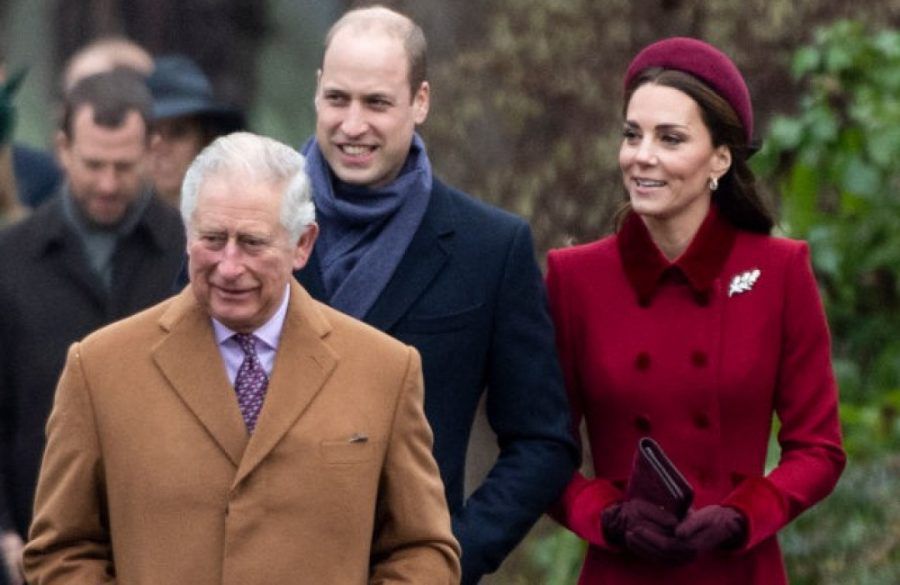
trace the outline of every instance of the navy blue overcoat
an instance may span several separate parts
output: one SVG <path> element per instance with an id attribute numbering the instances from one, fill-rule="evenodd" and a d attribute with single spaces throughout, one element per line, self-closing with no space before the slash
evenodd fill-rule
<path id="1" fill-rule="evenodd" d="M 425 384 L 425 411 L 435 435 L 434 452 L 444 482 L 456 536 L 462 546 L 463 583 L 475 583 L 483 574 L 493 572 L 570 480 L 579 457 L 570 433 L 570 422 L 541 275 L 536 262 L 529 226 L 519 217 L 482 203 L 435 180 L 426 214 L 392 278 L 363 320 L 416 348 L 422 355 Z M 477 405 L 485 391 L 488 422 L 498 438 L 500 455 L 482 485 L 466 500 L 464 492 L 465 457 Z M 316 253 L 296 277 L 313 297 L 328 302 Z"/>

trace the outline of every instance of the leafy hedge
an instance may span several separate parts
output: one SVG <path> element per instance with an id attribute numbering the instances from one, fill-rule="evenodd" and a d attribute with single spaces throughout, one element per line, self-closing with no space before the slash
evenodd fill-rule
<path id="1" fill-rule="evenodd" d="M 787 235 L 809 240 L 834 339 L 834 362 L 842 394 L 842 415 L 848 451 L 860 457 L 900 449 L 900 228 L 900 90 L 900 32 L 891 30 L 872 33 L 856 22 L 843 21 L 817 32 L 815 43 L 797 52 L 793 65 L 794 74 L 808 85 L 797 115 L 776 118 L 769 129 L 764 148 L 753 161 L 759 175 L 781 195 L 783 226 Z"/>

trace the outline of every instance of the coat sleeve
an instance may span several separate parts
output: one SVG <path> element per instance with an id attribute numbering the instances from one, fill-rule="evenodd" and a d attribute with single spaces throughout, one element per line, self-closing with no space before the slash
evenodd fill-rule
<path id="1" fill-rule="evenodd" d="M 592 545 L 609 550 L 613 548 L 606 542 L 601 526 L 602 510 L 623 497 L 622 491 L 611 482 L 602 478 L 589 478 L 576 470 L 560 499 L 551 507 L 550 516 Z M 572 432 L 576 438 L 580 438 L 580 429 L 583 417 L 582 391 L 577 368 L 577 354 L 579 346 L 572 330 L 576 317 L 570 314 L 566 300 L 565 271 L 560 257 L 551 252 L 548 258 L 547 288 L 551 312 L 556 330 L 556 343 L 570 404 Z"/>
<path id="2" fill-rule="evenodd" d="M 800 244 L 787 268 L 782 326 L 781 352 L 774 407 L 781 424 L 778 439 L 781 450 L 779 464 L 765 477 L 745 478 L 723 502 L 742 511 L 748 520 L 748 536 L 744 548 L 750 548 L 770 537 L 803 511 L 829 494 L 835 485 L 845 465 L 845 454 L 842 448 L 838 409 L 838 394 L 830 359 L 830 339 L 824 312 L 810 264 L 807 244 Z"/>
<path id="3" fill-rule="evenodd" d="M 494 571 L 559 495 L 570 479 L 577 463 L 577 449 L 570 432 L 568 409 L 558 362 L 553 345 L 553 327 L 547 310 L 546 293 L 535 257 L 529 227 L 522 221 L 511 237 L 495 302 L 495 317 L 487 366 L 486 405 L 487 421 L 497 437 L 500 453 L 484 481 L 454 517 L 454 531 L 462 545 L 463 583 L 477 583 L 482 575 Z"/>
<path id="4" fill-rule="evenodd" d="M 69 349 L 66 365 L 61 376 L 47 428 L 47 444 L 37 487 L 34 518 L 24 556 L 27 583 L 34 585 L 48 585 L 74 583 L 115 584 L 109 528 L 105 520 L 103 465 L 89 390 L 80 356 L 78 343 Z"/>
<path id="5" fill-rule="evenodd" d="M 390 441 L 384 462 L 378 500 L 372 554 L 371 584 L 412 583 L 447 585 L 458 583 L 460 578 L 460 549 L 451 532 L 451 523 L 438 468 L 432 454 L 433 436 L 423 410 L 424 392 L 420 356 L 410 347 L 408 365 L 396 407 Z"/>

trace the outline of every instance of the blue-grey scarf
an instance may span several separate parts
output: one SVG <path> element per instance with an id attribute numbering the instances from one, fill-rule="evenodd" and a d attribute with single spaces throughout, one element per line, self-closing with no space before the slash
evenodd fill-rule
<path id="1" fill-rule="evenodd" d="M 301 149 L 307 158 L 307 169 L 311 180 L 320 233 L 314 252 L 319 259 L 324 283 L 330 305 L 361 320 L 371 308 L 389 281 L 420 224 L 428 204 L 432 187 L 432 172 L 423 141 L 416 133 L 413 138 L 409 155 L 398 177 L 387 186 L 374 189 L 346 184 L 334 177 L 314 138 Z"/>

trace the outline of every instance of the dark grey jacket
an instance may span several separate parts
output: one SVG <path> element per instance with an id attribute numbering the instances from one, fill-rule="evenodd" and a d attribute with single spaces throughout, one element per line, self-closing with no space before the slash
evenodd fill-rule
<path id="1" fill-rule="evenodd" d="M 24 537 L 31 518 L 34 490 L 44 444 L 44 426 L 51 407 L 57 380 L 63 366 L 68 346 L 101 326 L 150 306 L 169 296 L 185 254 L 184 230 L 179 213 L 156 198 L 149 203 L 131 234 L 120 242 L 114 256 L 113 286 L 109 294 L 90 268 L 80 240 L 64 218 L 62 197 L 56 197 L 28 218 L 0 232 L 0 529 L 16 528 Z"/>

